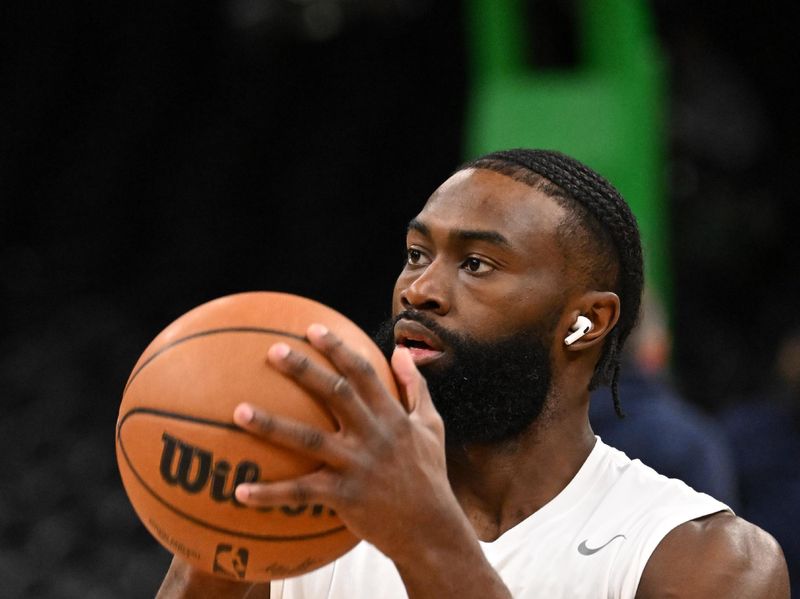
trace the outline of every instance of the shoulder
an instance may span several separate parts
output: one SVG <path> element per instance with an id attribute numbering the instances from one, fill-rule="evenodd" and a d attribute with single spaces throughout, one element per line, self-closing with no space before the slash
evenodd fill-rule
<path id="1" fill-rule="evenodd" d="M 743 597 L 755 599 L 789 599 L 789 581 L 786 563 L 781 549 L 773 537 L 758 527 L 725 511 L 715 514 L 687 522 L 673 529 L 659 544 L 646 565 L 636 595 L 637 599 L 651 599 L 663 597 L 707 598 L 720 597 Z"/>

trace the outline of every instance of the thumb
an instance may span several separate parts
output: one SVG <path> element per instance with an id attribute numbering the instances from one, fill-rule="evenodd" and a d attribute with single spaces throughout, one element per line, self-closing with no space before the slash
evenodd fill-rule
<path id="1" fill-rule="evenodd" d="M 426 381 L 417 368 L 408 349 L 404 347 L 396 347 L 391 358 L 391 365 L 406 402 L 409 413 L 414 413 L 431 403 Z"/>

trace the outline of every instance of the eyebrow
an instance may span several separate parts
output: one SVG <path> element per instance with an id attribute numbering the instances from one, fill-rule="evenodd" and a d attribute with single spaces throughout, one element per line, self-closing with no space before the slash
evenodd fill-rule
<path id="1" fill-rule="evenodd" d="M 426 236 L 430 237 L 430 232 L 428 227 L 423 223 L 414 217 L 408 224 L 407 231 L 416 231 Z"/>
<path id="2" fill-rule="evenodd" d="M 450 238 L 465 241 L 483 241 L 511 249 L 512 245 L 505 236 L 498 232 L 489 230 L 467 230 L 457 229 L 450 232 Z M 430 231 L 428 227 L 418 219 L 414 218 L 408 223 L 408 231 L 416 231 L 423 235 L 430 237 Z"/>

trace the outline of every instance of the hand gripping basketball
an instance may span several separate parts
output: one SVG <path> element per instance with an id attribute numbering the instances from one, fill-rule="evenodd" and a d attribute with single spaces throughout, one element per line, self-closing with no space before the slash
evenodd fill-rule
<path id="1" fill-rule="evenodd" d="M 406 348 L 397 348 L 390 362 L 407 408 L 394 399 L 377 376 L 372 366 L 322 325 L 312 325 L 306 332 L 311 345 L 335 366 L 337 373 L 284 343 L 276 343 L 267 354 L 273 366 L 327 405 L 339 425 L 338 430 L 328 431 L 265 411 L 249 404 L 241 404 L 235 410 L 234 421 L 252 434 L 324 464 L 319 470 L 290 480 L 268 483 L 245 483 L 236 488 L 236 498 L 247 505 L 264 508 L 272 505 L 319 503 L 332 507 L 355 535 L 370 542 L 399 564 L 414 558 L 413 537 L 421 530 L 433 531 L 447 518 L 461 512 L 449 485 L 446 473 L 443 424 L 431 401 L 424 378 L 419 374 Z"/>

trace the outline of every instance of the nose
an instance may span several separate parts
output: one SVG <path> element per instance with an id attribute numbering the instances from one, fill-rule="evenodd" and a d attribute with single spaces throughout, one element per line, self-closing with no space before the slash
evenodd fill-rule
<path id="1" fill-rule="evenodd" d="M 400 299 L 403 309 L 412 309 L 432 312 L 438 315 L 445 315 L 450 309 L 449 293 L 441 271 L 440 265 L 434 262 L 420 273 L 412 272 L 401 275 L 398 285 L 400 289 Z"/>

